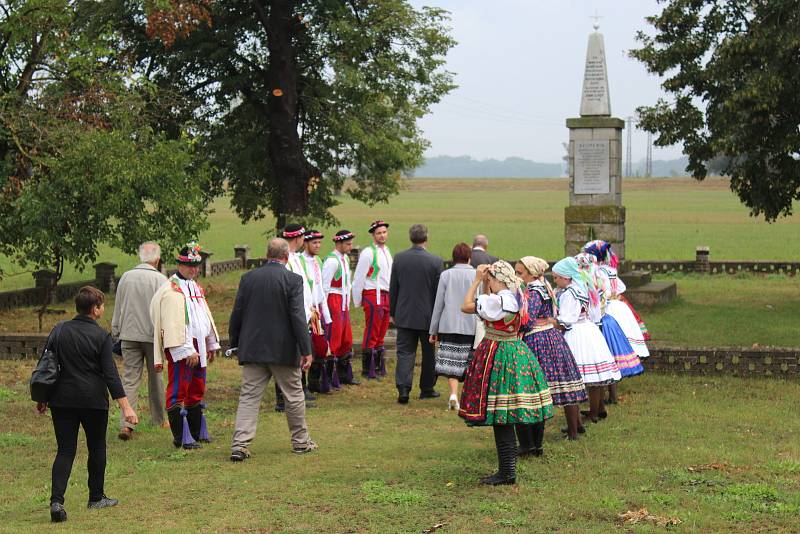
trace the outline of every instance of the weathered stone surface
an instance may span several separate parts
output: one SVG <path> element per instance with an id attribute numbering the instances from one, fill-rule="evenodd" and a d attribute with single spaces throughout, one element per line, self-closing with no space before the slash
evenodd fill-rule
<path id="1" fill-rule="evenodd" d="M 566 119 L 566 126 L 571 129 L 594 128 L 610 128 L 622 130 L 625 125 L 622 119 L 614 117 L 577 117 Z"/>
<path id="2" fill-rule="evenodd" d="M 613 205 L 596 205 L 594 206 L 569 206 L 565 208 L 565 223 L 625 223 L 626 207 Z"/>
<path id="3" fill-rule="evenodd" d="M 613 243 L 620 242 L 624 242 L 625 232 L 624 224 L 602 223 L 591 223 L 587 224 L 581 223 L 567 223 L 565 226 L 565 241 L 576 242 L 583 240 L 584 243 L 589 240 L 594 239 L 599 239 Z"/>
<path id="4" fill-rule="evenodd" d="M 652 281 L 652 276 L 650 271 L 625 271 L 620 268 L 620 277 L 624 283 L 629 288 L 635 288 L 644 286 L 648 284 Z"/>
<path id="5" fill-rule="evenodd" d="M 642 286 L 630 289 L 624 294 L 634 306 L 653 306 L 666 304 L 677 297 L 677 286 L 675 282 L 663 281 L 654 281 Z"/>
<path id="6" fill-rule="evenodd" d="M 610 98 L 603 36 L 598 32 L 591 33 L 588 40 L 580 110 L 580 116 L 609 116 L 611 112 Z"/>

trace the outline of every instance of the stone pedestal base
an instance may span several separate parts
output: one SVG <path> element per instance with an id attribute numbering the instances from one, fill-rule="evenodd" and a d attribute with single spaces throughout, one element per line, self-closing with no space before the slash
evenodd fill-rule
<path id="1" fill-rule="evenodd" d="M 616 254 L 621 259 L 625 257 L 625 207 L 610 205 L 604 206 L 573 206 L 565 207 L 565 254 L 569 256 L 577 254 L 586 242 L 595 239 L 600 239 L 611 243 Z"/>

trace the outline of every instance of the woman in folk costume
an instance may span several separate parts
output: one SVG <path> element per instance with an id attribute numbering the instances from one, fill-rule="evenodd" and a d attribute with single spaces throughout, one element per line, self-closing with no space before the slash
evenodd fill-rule
<path id="1" fill-rule="evenodd" d="M 613 316 L 607 313 L 607 306 L 610 287 L 610 281 L 604 271 L 600 270 L 595 256 L 587 253 L 580 253 L 575 257 L 581 269 L 589 273 L 601 297 L 601 330 L 620 371 L 622 378 L 641 374 L 644 370 L 639 359 L 619 324 Z M 617 400 L 616 384 L 610 384 L 608 388 L 609 392 L 609 404 L 615 404 Z M 601 413 L 600 418 L 606 417 Z"/>
<path id="2" fill-rule="evenodd" d="M 515 264 L 516 275 L 526 284 L 529 320 L 522 328 L 523 340 L 537 359 L 546 377 L 554 405 L 563 406 L 567 424 L 566 433 L 569 440 L 576 440 L 580 425 L 579 404 L 587 401 L 587 395 L 583 379 L 573 355 L 561 332 L 554 327 L 557 304 L 552 288 L 543 275 L 550 266 L 545 260 L 531 256 L 525 256 Z M 518 434 L 521 456 L 528 443 L 533 443 L 526 448 L 534 455 L 540 455 L 545 423 L 533 425 L 533 437 Z"/>
<path id="3" fill-rule="evenodd" d="M 163 360 L 166 356 L 168 371 L 168 382 L 166 392 L 166 405 L 174 446 L 186 449 L 200 448 L 199 442 L 211 442 L 202 410 L 206 407 L 203 401 L 206 388 L 206 367 L 214 358 L 215 352 L 220 348 L 218 332 L 205 298 L 205 292 L 194 280 L 199 273 L 201 261 L 200 247 L 195 241 L 182 248 L 177 258 L 177 272 L 155 293 L 150 305 L 150 315 L 154 325 L 154 361 L 157 372 L 163 368 Z"/>
<path id="4" fill-rule="evenodd" d="M 624 299 L 623 294 L 626 290 L 625 284 L 620 278 L 617 271 L 618 259 L 610 243 L 600 240 L 589 241 L 583 248 L 583 251 L 596 257 L 598 262 L 598 269 L 603 276 L 605 285 L 604 289 L 607 299 L 607 313 L 616 319 L 639 358 L 649 358 L 649 351 L 645 342 L 645 336 L 646 328 L 637 316 L 631 305 Z"/>
<path id="5" fill-rule="evenodd" d="M 468 366 L 463 387 L 459 415 L 471 426 L 493 426 L 499 466 L 498 472 L 483 478 L 480 482 L 487 485 L 514 484 L 516 479 L 517 446 L 514 425 L 519 424 L 535 425 L 553 416 L 552 401 L 545 377 L 536 359 L 519 337 L 519 330 L 527 321 L 527 301 L 513 268 L 507 262 L 499 261 L 492 264 L 479 266 L 474 279 L 463 301 L 462 313 L 476 313 L 485 323 L 485 335 Z M 476 298 L 477 287 L 482 283 L 486 293 Z"/>
<path id="6" fill-rule="evenodd" d="M 552 269 L 554 281 L 559 288 L 557 320 L 561 328 L 565 330 L 564 337 L 575 359 L 588 393 L 590 406 L 588 417 L 593 422 L 597 422 L 605 409 L 603 405 L 603 388 L 620 380 L 621 374 L 597 323 L 601 322 L 600 296 L 589 274 L 581 271 L 575 258 L 567 257 L 555 264 Z M 581 434 L 584 430 L 581 426 L 578 430 Z"/>

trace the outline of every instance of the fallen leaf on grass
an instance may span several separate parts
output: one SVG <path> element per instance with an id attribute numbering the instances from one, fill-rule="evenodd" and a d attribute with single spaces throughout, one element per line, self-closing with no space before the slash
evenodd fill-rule
<path id="1" fill-rule="evenodd" d="M 442 523 L 438 523 L 434 525 L 427 529 L 423 530 L 423 534 L 429 534 L 435 531 L 444 527 L 448 523 L 443 522 Z"/>
<path id="2" fill-rule="evenodd" d="M 450 487 L 454 486 L 454 483 L 452 482 L 447 482 L 446 485 L 446 487 Z"/>
<path id="3" fill-rule="evenodd" d="M 675 526 L 683 522 L 677 518 L 670 518 L 662 516 L 656 516 L 649 513 L 647 509 L 643 508 L 635 511 L 628 511 L 622 514 L 618 514 L 619 519 L 624 523 L 631 524 L 646 523 L 652 523 L 660 527 Z"/>

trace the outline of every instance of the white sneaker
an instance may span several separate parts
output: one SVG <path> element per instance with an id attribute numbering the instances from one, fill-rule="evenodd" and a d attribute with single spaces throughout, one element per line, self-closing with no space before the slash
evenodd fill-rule
<path id="1" fill-rule="evenodd" d="M 451 394 L 448 401 L 448 410 L 453 410 L 457 411 L 460 409 L 460 405 L 457 397 L 455 394 Z"/>

